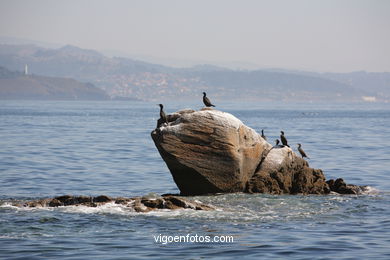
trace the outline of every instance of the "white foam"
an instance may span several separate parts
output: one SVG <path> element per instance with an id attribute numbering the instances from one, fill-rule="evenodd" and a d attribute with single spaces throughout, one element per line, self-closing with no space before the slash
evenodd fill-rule
<path id="1" fill-rule="evenodd" d="M 115 204 L 115 202 L 111 202 L 95 207 L 86 206 L 82 205 L 73 206 L 45 207 L 37 206 L 39 207 L 33 207 L 15 206 L 8 202 L 3 203 L 5 204 L 0 205 L 0 208 L 4 208 L 13 209 L 20 211 L 52 211 L 56 210 L 64 212 L 75 213 L 94 214 L 103 213 L 122 214 L 126 214 L 129 212 L 134 212 L 133 207 L 126 207 L 126 205 L 119 204 Z"/>
<path id="2" fill-rule="evenodd" d="M 373 187 L 369 186 L 365 186 L 362 190 L 362 194 L 367 195 L 375 195 L 380 193 L 381 192 L 377 189 Z"/>
<path id="3" fill-rule="evenodd" d="M 18 209 L 19 207 L 13 205 L 9 202 L 4 202 L 4 203 L 0 205 L 0 208 L 9 208 Z"/>
<path id="4" fill-rule="evenodd" d="M 119 204 L 115 204 L 115 202 L 109 202 L 102 205 L 96 206 L 98 207 L 93 207 L 81 205 L 75 206 L 62 206 L 58 207 L 59 210 L 65 212 L 73 213 L 94 214 L 110 214 L 127 215 L 130 213 L 135 213 L 134 209 L 132 207 L 128 207 L 125 205 Z"/>
<path id="5" fill-rule="evenodd" d="M 92 207 L 83 205 L 76 205 L 53 207 L 31 207 L 15 206 L 10 203 L 6 202 L 0 205 L 0 208 L 4 208 L 13 209 L 19 211 L 58 211 L 68 213 L 95 214 L 107 214 L 118 215 L 131 216 L 144 215 L 162 217 L 175 217 L 185 215 L 200 215 L 210 211 L 195 210 L 190 208 L 173 210 L 167 209 L 157 209 L 147 212 L 136 212 L 133 207 L 132 202 L 130 202 L 127 204 L 117 204 L 114 202 L 110 202 L 100 205 L 96 207 Z"/>
<path id="6" fill-rule="evenodd" d="M 360 190 L 361 193 L 357 194 L 358 195 L 377 195 L 381 193 L 381 191 L 373 187 L 369 186 L 362 186 Z M 345 198 L 349 199 L 347 198 L 349 197 L 344 195 L 355 195 L 353 194 L 341 194 L 332 191 L 330 194 L 330 195 L 334 195 L 338 197 L 335 197 L 335 200 L 339 200 L 341 201 Z"/>

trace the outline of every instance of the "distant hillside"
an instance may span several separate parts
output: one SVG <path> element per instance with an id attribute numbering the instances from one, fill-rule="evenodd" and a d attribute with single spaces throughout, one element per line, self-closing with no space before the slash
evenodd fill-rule
<path id="1" fill-rule="evenodd" d="M 369 91 L 372 95 L 384 98 L 390 101 L 390 73 L 386 72 L 373 72 L 369 73 L 364 71 L 358 71 L 360 72 L 342 73 L 326 73 L 322 74 L 322 76 L 336 81 L 344 83 L 356 89 L 360 90 Z"/>
<path id="2" fill-rule="evenodd" d="M 338 101 L 348 100 L 353 101 L 360 101 L 362 95 L 369 95 L 369 93 L 363 90 L 357 90 L 346 84 L 319 77 L 307 76 L 275 72 L 259 71 L 208 71 L 204 72 L 188 73 L 194 77 L 199 78 L 205 86 L 212 86 L 215 96 L 227 97 L 231 98 L 240 99 L 254 100 L 258 99 L 270 101 L 276 100 L 291 101 L 298 101 L 302 100 L 319 101 L 329 100 Z"/>
<path id="3" fill-rule="evenodd" d="M 370 94 L 370 95 L 379 97 L 390 101 L 390 72 L 374 72 L 358 71 L 346 73 L 321 73 L 302 71 L 287 70 L 277 69 L 270 69 L 266 71 L 268 71 L 284 73 L 300 75 L 327 79 L 341 83 L 345 84 L 359 91 L 363 91 Z"/>
<path id="4" fill-rule="evenodd" d="M 110 58 L 104 56 L 96 51 L 82 49 L 74 46 L 68 45 L 58 49 L 48 49 L 39 47 L 32 45 L 0 45 L 0 65 L 13 70 L 22 70 L 27 63 L 32 74 L 45 75 L 57 77 L 69 77 L 84 81 L 95 80 L 102 76 L 143 72 L 168 72 L 172 70 L 171 68 L 153 64 L 118 57 Z"/>
<path id="5" fill-rule="evenodd" d="M 12 72 L 0 66 L 0 99 L 23 99 L 46 100 L 102 100 L 109 99 L 109 96 L 102 90 L 89 83 L 82 83 L 72 79 L 48 77 L 31 75 L 25 75 L 19 72 Z"/>
<path id="6" fill-rule="evenodd" d="M 179 96 L 181 100 L 189 100 L 195 97 L 200 98 L 203 91 L 208 92 L 215 99 L 231 100 L 274 101 L 321 101 L 325 102 L 336 101 L 360 101 L 364 100 L 377 101 L 390 101 L 390 73 L 320 73 L 292 71 L 275 69 L 252 71 L 237 71 L 209 65 L 203 65 L 180 69 L 124 58 L 116 57 L 110 58 L 92 50 L 86 50 L 73 46 L 66 46 L 56 49 L 48 49 L 30 45 L 0 45 L 0 65 L 12 70 L 22 70 L 27 63 L 32 74 L 39 75 L 72 78 L 84 82 L 90 82 L 105 91 L 113 98 L 130 98 L 154 101 L 163 100 L 176 100 Z"/>

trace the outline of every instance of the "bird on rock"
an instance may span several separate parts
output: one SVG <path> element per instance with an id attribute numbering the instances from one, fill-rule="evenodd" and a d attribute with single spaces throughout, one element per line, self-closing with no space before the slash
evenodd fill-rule
<path id="1" fill-rule="evenodd" d="M 302 157 L 303 159 L 305 157 L 310 159 L 306 154 L 302 148 L 301 149 L 301 144 L 300 143 L 296 144 L 298 145 L 298 150 Z"/>
<path id="2" fill-rule="evenodd" d="M 206 107 L 214 107 L 216 106 L 212 104 L 208 97 L 206 97 L 206 93 L 204 91 L 203 94 L 203 103 L 204 103 Z"/>
<path id="3" fill-rule="evenodd" d="M 280 138 L 283 145 L 290 147 L 288 144 L 288 142 L 285 136 L 284 135 L 284 131 L 281 131 L 281 133 Z"/>
<path id="4" fill-rule="evenodd" d="M 264 131 L 262 128 L 261 133 L 261 137 L 265 140 L 267 140 L 266 136 L 264 135 Z"/>
<path id="5" fill-rule="evenodd" d="M 275 142 L 275 146 L 272 147 L 275 148 L 283 148 L 284 146 L 280 144 L 280 143 L 279 139 L 276 139 Z"/>
<path id="6" fill-rule="evenodd" d="M 158 104 L 160 107 L 160 118 L 163 123 L 168 123 L 168 122 L 165 112 L 163 110 L 163 106 L 162 104 Z"/>

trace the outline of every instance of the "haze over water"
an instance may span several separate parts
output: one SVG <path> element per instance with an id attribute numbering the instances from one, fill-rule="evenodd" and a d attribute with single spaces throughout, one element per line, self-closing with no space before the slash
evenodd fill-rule
<path id="1" fill-rule="evenodd" d="M 32 40 L 36 43 L 59 47 L 68 44 L 87 49 L 95 49 L 116 56 L 129 56 L 140 60 L 182 67 L 200 64 L 211 64 L 241 69 L 277 68 L 324 72 L 349 72 L 353 71 L 390 72 L 390 36 L 388 32 L 389 25 L 390 2 L 385 0 L 346 0 L 342 1 L 334 0 L 323 1 L 303 0 L 290 1 L 286 0 L 269 1 L 263 0 L 248 0 L 244 1 L 226 0 L 203 0 L 189 1 L 167 0 L 163 1 L 149 0 L 138 1 L 118 0 L 114 3 L 106 0 L 94 0 L 92 9 L 90 1 L 71 0 L 58 2 L 47 0 L 24 1 L 20 0 L 2 0 L 0 4 L 0 34 L 13 43 L 17 39 Z"/>
<path id="2" fill-rule="evenodd" d="M 232 194 L 213 196 L 201 196 L 193 198 L 217 207 L 218 211 L 204 212 L 187 210 L 150 212 L 145 214 L 135 213 L 121 206 L 108 205 L 95 208 L 79 207 L 68 207 L 45 209 L 24 209 L 11 206 L 11 202 L 68 194 L 77 195 L 141 196 L 150 193 L 179 193 L 165 164 L 160 157 L 150 137 L 158 116 L 158 107 L 155 103 L 129 102 L 1 101 L 0 106 L 0 231 L 0 257 L 39 259 L 46 258 L 77 259 L 94 257 L 114 259 L 143 258 L 154 259 L 169 258 L 186 259 L 204 257 L 221 259 L 245 256 L 254 259 L 346 259 L 369 258 L 386 259 L 390 257 L 389 243 L 390 231 L 390 198 L 389 161 L 390 107 L 386 104 L 325 105 L 285 104 L 280 103 L 258 104 L 216 103 L 218 109 L 231 113 L 258 132 L 263 128 L 270 142 L 277 138 L 280 130 L 284 130 L 292 146 L 300 142 L 310 157 L 310 167 L 323 169 L 327 179 L 341 177 L 348 183 L 371 186 L 370 194 L 355 196 L 344 195 L 310 196 Z M 153 236 L 166 235 L 233 235 L 235 240 L 230 244 L 181 243 L 162 245 L 155 242 Z M 166 104 L 167 113 L 184 108 L 201 109 L 201 101 L 190 104 Z"/>

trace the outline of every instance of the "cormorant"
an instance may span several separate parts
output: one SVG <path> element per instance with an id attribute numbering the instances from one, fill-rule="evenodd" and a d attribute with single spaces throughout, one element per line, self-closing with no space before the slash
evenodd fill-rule
<path id="1" fill-rule="evenodd" d="M 266 136 L 264 135 L 264 131 L 262 128 L 261 133 L 261 137 L 265 140 L 267 140 Z"/>
<path id="2" fill-rule="evenodd" d="M 288 142 L 285 136 L 284 135 L 284 131 L 281 131 L 281 133 L 280 138 L 283 145 L 290 147 L 288 144 Z"/>
<path id="3" fill-rule="evenodd" d="M 160 107 L 160 118 L 163 123 L 166 122 L 164 123 L 168 123 L 168 122 L 165 112 L 163 110 L 163 106 L 162 104 L 158 104 Z"/>
<path id="4" fill-rule="evenodd" d="M 207 96 L 206 98 L 206 94 L 207 93 L 203 92 L 203 103 L 204 103 L 206 107 L 212 107 L 210 106 L 214 107 L 216 106 L 212 104 L 208 98 Z"/>
<path id="5" fill-rule="evenodd" d="M 301 149 L 301 144 L 300 143 L 296 144 L 298 145 L 298 150 L 302 157 L 303 159 L 305 157 L 310 159 L 306 154 L 302 148 Z"/>
<path id="6" fill-rule="evenodd" d="M 272 147 L 275 148 L 283 148 L 284 146 L 280 144 L 280 143 L 279 139 L 276 139 L 275 142 L 275 146 Z"/>

